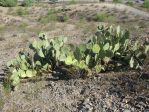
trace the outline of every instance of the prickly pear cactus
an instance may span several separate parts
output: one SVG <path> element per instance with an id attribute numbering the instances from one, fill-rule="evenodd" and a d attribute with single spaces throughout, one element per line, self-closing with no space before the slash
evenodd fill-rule
<path id="1" fill-rule="evenodd" d="M 31 78 L 37 75 L 37 74 L 48 73 L 48 72 L 52 73 L 57 70 L 55 69 L 60 66 L 66 67 L 68 71 L 74 70 L 77 71 L 86 71 L 84 72 L 90 75 L 96 73 L 96 74 L 103 71 L 116 69 L 116 67 L 136 69 L 142 69 L 143 64 L 148 54 L 149 48 L 149 43 L 147 42 L 143 43 L 136 41 L 137 42 L 132 42 L 129 38 L 129 32 L 120 28 L 120 26 L 116 27 L 116 28 L 112 26 L 108 27 L 100 26 L 97 30 L 96 34 L 86 43 L 81 44 L 77 45 L 69 44 L 67 43 L 67 39 L 66 37 L 62 37 L 51 39 L 49 40 L 46 35 L 42 32 L 39 36 L 39 39 L 34 41 L 33 42 L 30 46 L 30 49 L 34 52 L 31 54 L 23 52 L 19 53 L 19 56 L 15 59 L 14 59 L 7 63 L 8 73 L 13 86 L 14 86 L 18 85 L 23 78 Z"/>

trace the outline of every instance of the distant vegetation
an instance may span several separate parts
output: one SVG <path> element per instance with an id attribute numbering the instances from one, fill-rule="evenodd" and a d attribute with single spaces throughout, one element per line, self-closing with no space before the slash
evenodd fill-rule
<path id="1" fill-rule="evenodd" d="M 133 0 L 128 0 L 127 3 L 128 5 L 133 6 Z"/>
<path id="2" fill-rule="evenodd" d="M 149 8 L 149 0 L 144 0 L 144 2 L 143 7 L 148 8 Z"/>
<path id="3" fill-rule="evenodd" d="M 17 6 L 18 0 L 0 0 L 0 6 L 9 7 L 13 7 Z M 26 7 L 31 6 L 32 6 L 32 5 L 35 0 L 23 0 L 21 4 L 21 5 Z"/>
<path id="4" fill-rule="evenodd" d="M 69 3 L 70 5 L 75 4 L 78 2 L 75 0 L 70 0 Z"/>
<path id="5" fill-rule="evenodd" d="M 113 0 L 114 3 L 120 3 L 122 1 L 120 0 Z"/>
<path id="6" fill-rule="evenodd" d="M 18 1 L 19 0 L 0 0 L 0 6 L 9 7 L 13 7 L 17 5 Z"/>
<path id="7" fill-rule="evenodd" d="M 48 0 L 53 3 L 59 2 L 58 1 L 58 0 Z"/>
<path id="8" fill-rule="evenodd" d="M 34 1 L 35 0 L 24 0 L 21 5 L 26 7 L 31 6 L 32 6 L 32 5 Z"/>
<path id="9" fill-rule="evenodd" d="M 15 12 L 17 16 L 21 16 L 29 14 L 29 11 L 25 8 L 20 7 L 16 9 L 16 12 Z"/>
<path id="10" fill-rule="evenodd" d="M 112 23 L 115 19 L 115 17 L 114 16 L 110 16 L 110 15 L 104 12 L 99 12 L 101 13 L 96 13 L 95 17 L 93 18 L 95 21 L 102 22 L 107 21 L 111 22 L 112 20 Z"/>
<path id="11" fill-rule="evenodd" d="M 45 16 L 41 16 L 38 20 L 39 22 L 45 24 L 50 22 L 51 21 L 56 21 L 57 19 L 57 11 L 53 9 L 52 10 L 51 8 Z"/>
<path id="12" fill-rule="evenodd" d="M 45 24 L 50 22 L 51 21 L 55 21 L 64 22 L 68 20 L 69 19 L 69 15 L 68 17 L 66 13 L 64 13 L 60 15 L 58 15 L 58 11 L 57 11 L 54 9 L 50 9 L 46 15 L 45 16 L 41 16 L 38 20 L 39 22 Z"/>

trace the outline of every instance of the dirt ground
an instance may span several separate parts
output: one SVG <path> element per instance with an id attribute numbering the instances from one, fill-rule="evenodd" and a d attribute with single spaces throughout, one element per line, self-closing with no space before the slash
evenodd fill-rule
<path id="1" fill-rule="evenodd" d="M 149 112 L 149 70 L 148 72 L 149 64 L 148 66 L 149 61 L 147 60 L 144 70 L 140 73 L 136 71 L 128 71 L 114 72 L 102 73 L 92 77 L 84 79 L 73 79 L 65 80 L 54 78 L 49 75 L 49 79 L 42 79 L 38 81 L 24 83 L 20 84 L 16 91 L 9 92 L 4 88 L 2 84 L 4 75 L 3 69 L 5 69 L 6 62 L 15 57 L 19 51 L 23 49 L 27 49 L 30 42 L 37 38 L 40 32 L 46 32 L 50 39 L 62 35 L 68 37 L 68 41 L 71 43 L 75 43 L 77 44 L 85 41 L 92 36 L 93 36 L 96 31 L 97 25 L 119 25 L 123 28 L 129 30 L 131 34 L 131 38 L 134 40 L 138 40 L 142 41 L 149 38 L 149 12 L 142 10 L 123 5 L 95 4 L 78 4 L 62 6 L 62 5 L 37 4 L 33 6 L 25 8 L 23 7 L 13 7 L 15 8 L 0 7 L 0 112 Z M 40 21 L 40 18 L 45 17 L 51 8 L 54 8 L 59 11 L 58 16 L 60 20 L 46 22 L 44 23 Z M 106 14 L 111 18 L 104 21 L 96 21 L 94 17 L 101 12 Z M 60 19 L 66 14 L 68 16 L 68 20 L 64 22 Z"/>

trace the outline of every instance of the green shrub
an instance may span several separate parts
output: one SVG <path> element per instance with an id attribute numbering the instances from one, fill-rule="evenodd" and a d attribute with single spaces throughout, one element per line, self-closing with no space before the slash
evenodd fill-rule
<path id="1" fill-rule="evenodd" d="M 114 22 L 118 19 L 114 16 L 108 16 L 105 21 L 110 22 Z"/>
<path id="2" fill-rule="evenodd" d="M 2 110 L 4 106 L 4 101 L 2 97 L 0 99 L 0 110 Z"/>
<path id="3" fill-rule="evenodd" d="M 29 13 L 27 9 L 26 8 L 22 8 L 20 7 L 16 9 L 16 15 L 19 16 L 28 15 Z"/>
<path id="4" fill-rule="evenodd" d="M 75 0 L 71 0 L 70 2 L 69 0 L 69 5 L 72 5 L 77 3 L 77 1 Z"/>
<path id="5" fill-rule="evenodd" d="M 105 0 L 99 0 L 99 2 L 105 2 Z"/>
<path id="6" fill-rule="evenodd" d="M 94 19 L 96 20 L 94 21 L 99 21 L 102 22 L 106 20 L 104 19 L 106 19 L 108 15 L 106 13 L 100 12 L 102 13 L 98 13 L 96 14 Z"/>
<path id="7" fill-rule="evenodd" d="M 52 3 L 55 3 L 59 1 L 57 0 L 48 0 Z"/>
<path id="8" fill-rule="evenodd" d="M 35 0 L 25 0 L 22 2 L 22 6 L 29 7 L 27 6 L 32 6 L 32 5 L 34 1 Z"/>
<path id="9" fill-rule="evenodd" d="M 0 0 L 0 6 L 9 7 L 13 7 L 17 5 L 18 0 Z"/>
<path id="10" fill-rule="evenodd" d="M 23 23 L 20 23 L 19 28 L 24 29 L 29 25 L 25 22 L 21 22 Z"/>
<path id="11" fill-rule="evenodd" d="M 46 15 L 45 16 L 41 16 L 38 20 L 39 22 L 45 24 L 50 22 L 51 21 L 57 21 L 57 11 L 53 9 L 50 9 Z"/>
<path id="12" fill-rule="evenodd" d="M 113 0 L 114 3 L 121 3 L 121 0 Z"/>
<path id="13" fill-rule="evenodd" d="M 96 21 L 100 22 L 109 21 L 109 22 L 112 21 L 112 22 L 116 19 L 114 17 L 107 14 L 108 13 L 101 12 L 99 13 L 97 13 L 93 19 Z"/>
<path id="14" fill-rule="evenodd" d="M 149 8 L 149 0 L 144 0 L 144 2 L 143 7 L 148 8 Z"/>
<path id="15" fill-rule="evenodd" d="M 65 14 L 63 15 L 64 21 L 64 22 L 68 20 L 69 20 L 69 16 Z"/>
<path id="16" fill-rule="evenodd" d="M 102 27 L 98 27 L 96 34 L 86 43 L 80 44 L 79 45 L 67 44 L 67 38 L 65 37 L 61 37 L 48 40 L 45 34 L 40 34 L 38 42 L 36 39 L 30 46 L 30 48 L 34 52 L 31 54 L 27 52 L 20 52 L 18 57 L 12 60 L 7 63 L 8 71 L 7 73 L 12 85 L 16 86 L 20 83 L 22 79 L 26 78 L 30 78 L 47 73 L 55 73 L 57 72 L 57 68 L 66 68 L 67 72 L 71 74 L 75 74 L 75 72 L 79 72 L 83 71 L 87 75 L 91 75 L 99 73 L 99 72 L 113 70 L 117 68 L 120 69 L 142 69 L 143 64 L 147 56 L 147 55 L 149 48 L 149 43 L 145 42 L 143 45 L 141 42 L 135 41 L 137 42 L 132 42 L 129 38 L 129 32 L 121 29 L 119 26 L 116 28 L 111 27 L 113 26 L 108 27 L 100 26 Z"/>
<path id="17" fill-rule="evenodd" d="M 3 31 L 5 31 L 6 27 L 6 26 L 1 24 L 0 27 L 0 32 Z"/>
<path id="18" fill-rule="evenodd" d="M 57 20 L 60 22 L 66 22 L 69 18 L 70 17 L 65 14 L 62 15 L 57 17 Z"/>
<path id="19" fill-rule="evenodd" d="M 132 0 L 128 0 L 127 3 L 128 5 L 132 6 L 133 5 L 133 1 Z"/>
<path id="20" fill-rule="evenodd" d="M 55 21 L 64 22 L 68 20 L 69 18 L 70 17 L 65 14 L 61 15 L 58 15 L 58 11 L 54 10 L 55 9 L 50 9 L 46 15 L 44 16 L 42 16 L 37 20 L 41 23 L 46 24 L 50 22 L 51 21 Z"/>
<path id="21" fill-rule="evenodd" d="M 43 16 L 38 19 L 39 22 L 45 24 L 49 23 L 51 21 L 57 21 L 57 15 L 56 14 L 53 14 L 49 15 Z"/>

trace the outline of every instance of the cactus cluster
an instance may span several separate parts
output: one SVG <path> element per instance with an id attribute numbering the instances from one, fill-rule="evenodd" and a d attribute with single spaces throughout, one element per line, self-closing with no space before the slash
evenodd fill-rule
<path id="1" fill-rule="evenodd" d="M 12 60 L 7 63 L 7 67 L 9 68 L 9 73 L 11 73 L 10 77 L 9 75 L 10 80 L 12 80 L 12 85 L 14 85 L 14 86 L 18 84 L 19 82 L 20 84 L 20 79 L 22 78 L 31 77 L 35 76 L 37 73 L 37 71 L 33 68 L 32 63 L 30 59 L 29 54 L 27 54 L 20 52 L 18 57 L 17 58 Z"/>
<path id="2" fill-rule="evenodd" d="M 78 44 L 80 45 L 67 44 L 67 38 L 65 37 L 61 37 L 48 40 L 48 39 L 44 33 L 40 34 L 39 39 L 40 40 L 35 40 L 30 46 L 31 50 L 33 50 L 33 54 L 32 55 L 28 53 L 20 53 L 18 57 L 7 64 L 9 76 L 13 86 L 15 86 L 19 83 L 21 79 L 26 78 L 30 78 L 36 76 L 37 74 L 41 74 L 44 72 L 51 72 L 55 71 L 56 67 L 63 66 L 69 69 L 74 68 L 72 69 L 78 70 L 76 71 L 82 70 L 86 71 L 88 75 L 90 75 L 104 71 L 116 69 L 114 68 L 119 67 L 124 68 L 124 67 L 128 68 L 141 69 L 148 52 L 149 48 L 149 46 L 147 42 L 143 44 L 139 43 L 138 41 L 134 42 L 132 42 L 129 38 L 129 32 L 125 30 L 122 30 L 119 26 L 115 28 L 115 27 L 110 26 L 110 27 L 99 26 L 97 30 L 96 34 L 90 39 L 86 43 Z"/>

